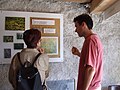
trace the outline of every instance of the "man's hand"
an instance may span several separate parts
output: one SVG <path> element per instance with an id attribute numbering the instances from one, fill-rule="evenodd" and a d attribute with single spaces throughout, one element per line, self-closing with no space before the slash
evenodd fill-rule
<path id="1" fill-rule="evenodd" d="M 80 53 L 78 49 L 76 47 L 72 47 L 72 51 L 71 49 L 72 53 L 72 54 L 76 55 L 80 57 Z"/>

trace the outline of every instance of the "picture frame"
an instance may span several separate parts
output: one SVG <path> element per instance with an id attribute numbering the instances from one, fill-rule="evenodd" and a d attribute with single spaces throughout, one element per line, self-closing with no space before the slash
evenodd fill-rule
<path id="1" fill-rule="evenodd" d="M 43 49 L 44 47 L 45 53 L 46 53 L 50 56 L 48 57 L 59 57 L 60 56 L 59 49 L 60 45 L 58 45 L 58 40 L 59 42 L 58 37 L 42 37 L 41 46 Z"/>
<path id="2" fill-rule="evenodd" d="M 13 42 L 13 36 L 3 36 L 3 42 L 5 43 L 9 42 Z"/>
<path id="3" fill-rule="evenodd" d="M 25 17 L 5 17 L 5 30 L 25 30 Z"/>
<path id="4" fill-rule="evenodd" d="M 5 48 L 4 51 L 4 58 L 11 58 L 11 49 L 9 48 Z"/>
<path id="5" fill-rule="evenodd" d="M 30 27 L 33 28 L 41 28 L 42 30 L 42 36 L 51 36 L 49 35 L 53 36 L 51 35 L 56 36 L 60 35 L 60 19 L 58 18 L 42 18 L 34 17 L 30 17 Z"/>

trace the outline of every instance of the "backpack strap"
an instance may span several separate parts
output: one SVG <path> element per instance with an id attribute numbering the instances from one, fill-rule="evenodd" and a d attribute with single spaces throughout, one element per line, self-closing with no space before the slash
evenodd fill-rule
<path id="1" fill-rule="evenodd" d="M 41 54 L 42 53 L 38 53 L 35 58 L 32 64 L 33 66 L 34 64 L 38 58 Z"/>
<path id="2" fill-rule="evenodd" d="M 20 58 L 20 52 L 17 53 L 18 59 L 19 61 L 21 66 L 24 66 L 21 61 Z M 32 64 L 33 66 L 34 64 L 37 59 L 41 54 L 42 53 L 38 53 L 35 58 Z"/>
<path id="3" fill-rule="evenodd" d="M 21 66 L 24 66 L 21 61 L 20 58 L 20 52 L 17 53 L 18 59 L 19 61 Z"/>

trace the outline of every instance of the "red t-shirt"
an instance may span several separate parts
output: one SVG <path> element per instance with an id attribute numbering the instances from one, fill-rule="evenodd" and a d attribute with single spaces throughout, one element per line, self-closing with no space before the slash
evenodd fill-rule
<path id="1" fill-rule="evenodd" d="M 102 60 L 103 56 L 103 49 L 100 39 L 96 36 L 98 35 L 93 34 L 95 35 L 91 35 L 85 39 L 82 49 L 81 54 L 79 68 L 78 79 L 77 90 L 82 90 L 83 83 L 84 79 L 85 66 L 88 65 L 93 66 L 91 67 L 95 68 L 95 73 L 91 83 L 88 90 L 93 90 L 98 88 L 101 84 L 102 75 L 103 69 L 103 64 Z"/>

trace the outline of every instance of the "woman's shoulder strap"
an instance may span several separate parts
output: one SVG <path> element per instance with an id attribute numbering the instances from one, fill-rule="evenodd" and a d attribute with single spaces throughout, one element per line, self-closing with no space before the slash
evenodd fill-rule
<path id="1" fill-rule="evenodd" d="M 34 64 L 38 58 L 41 54 L 42 53 L 38 53 L 35 58 L 32 64 L 33 66 Z"/>

